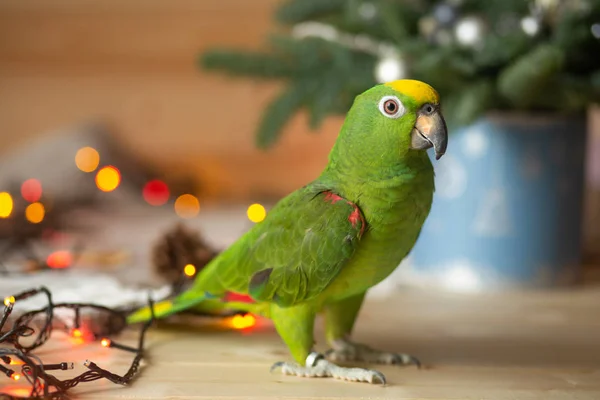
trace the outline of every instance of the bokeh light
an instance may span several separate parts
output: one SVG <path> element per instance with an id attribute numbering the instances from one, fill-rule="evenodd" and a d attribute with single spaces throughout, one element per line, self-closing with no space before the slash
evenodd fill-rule
<path id="1" fill-rule="evenodd" d="M 9 193 L 5 192 L 0 192 L 0 218 L 8 218 L 11 214 L 13 210 L 14 203 L 12 197 Z"/>
<path id="2" fill-rule="evenodd" d="M 143 189 L 143 196 L 146 201 L 151 205 L 155 206 L 159 206 L 165 204 L 168 200 L 170 195 L 168 186 L 165 182 L 158 180 L 152 180 L 147 182 Z"/>
<path id="3" fill-rule="evenodd" d="M 196 271 L 196 267 L 192 264 L 187 264 L 184 268 L 184 274 L 189 277 L 191 277 L 195 275 Z"/>
<path id="4" fill-rule="evenodd" d="M 70 252 L 65 250 L 57 251 L 52 253 L 48 256 L 46 261 L 47 265 L 51 268 L 57 269 L 61 269 L 66 268 L 70 266 L 72 262 L 72 256 Z"/>
<path id="5" fill-rule="evenodd" d="M 95 171 L 98 166 L 100 161 L 100 157 L 98 151 L 91 147 L 83 147 L 77 151 L 75 158 L 75 162 L 78 169 L 82 171 L 87 173 Z"/>
<path id="6" fill-rule="evenodd" d="M 27 206 L 25 210 L 25 216 L 28 222 L 36 224 L 42 222 L 45 216 L 45 209 L 43 204 L 39 202 L 35 202 Z"/>
<path id="7" fill-rule="evenodd" d="M 21 194 L 24 199 L 29 202 L 32 203 L 39 201 L 42 195 L 42 186 L 40 181 L 36 179 L 27 179 L 21 186 Z"/>
<path id="8" fill-rule="evenodd" d="M 175 211 L 177 215 L 183 218 L 192 218 L 199 214 L 200 208 L 199 200 L 194 196 L 190 194 L 184 194 L 177 198 L 174 205 Z"/>
<path id="9" fill-rule="evenodd" d="M 255 204 L 250 205 L 247 210 L 247 215 L 250 221 L 256 223 L 260 222 L 264 220 L 266 216 L 266 211 L 265 207 L 260 204 L 255 203 Z"/>
<path id="10" fill-rule="evenodd" d="M 121 176 L 119 171 L 116 167 L 112 166 L 107 166 L 102 168 L 97 172 L 96 177 L 96 184 L 99 189 L 105 192 L 110 192 L 116 189 L 119 185 L 121 180 Z"/>
<path id="11" fill-rule="evenodd" d="M 245 314 L 247 315 L 235 315 L 231 320 L 231 326 L 235 329 L 246 329 L 251 327 L 255 325 L 256 323 L 256 319 L 253 315 L 249 314 Z"/>

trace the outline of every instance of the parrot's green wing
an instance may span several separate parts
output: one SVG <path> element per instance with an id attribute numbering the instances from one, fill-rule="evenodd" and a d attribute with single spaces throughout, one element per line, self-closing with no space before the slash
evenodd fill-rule
<path id="1" fill-rule="evenodd" d="M 340 271 L 353 254 L 359 241 L 367 226 L 362 213 L 356 205 L 329 191 L 319 190 L 308 186 L 291 194 L 277 204 L 269 213 L 266 219 L 256 225 L 202 269 L 191 288 L 172 300 L 166 300 L 155 304 L 154 311 L 157 318 L 162 318 L 208 302 L 218 301 L 225 298 L 228 292 L 248 294 L 258 302 L 274 302 L 282 306 L 288 306 L 312 299 L 321 293 Z M 129 315 L 128 323 L 149 320 L 151 313 L 147 306 Z"/>
<path id="2" fill-rule="evenodd" d="M 215 294 L 226 290 L 242 293 L 249 293 L 256 301 L 272 301 L 283 306 L 288 306 L 309 300 L 321 293 L 340 271 L 353 254 L 366 226 L 362 213 L 356 205 L 329 191 L 319 191 L 306 187 L 295 192 L 281 201 L 269 214 L 267 218 L 242 237 L 202 271 L 195 285 L 196 292 L 204 291 Z"/>

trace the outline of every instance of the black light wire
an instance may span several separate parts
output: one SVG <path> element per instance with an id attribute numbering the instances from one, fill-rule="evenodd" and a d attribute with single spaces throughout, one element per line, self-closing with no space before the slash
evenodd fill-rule
<path id="1" fill-rule="evenodd" d="M 31 386 L 29 397 L 17 397 L 7 393 L 0 393 L 0 400 L 35 399 L 43 399 L 56 400 L 69 399 L 68 391 L 79 384 L 105 379 L 120 385 L 128 385 L 134 380 L 139 371 L 141 362 L 144 357 L 144 345 L 146 332 L 155 320 L 154 309 L 154 303 L 149 296 L 148 302 L 151 312 L 151 317 L 144 325 L 139 334 L 138 345 L 135 349 L 135 356 L 127 372 L 122 376 L 100 367 L 92 361 L 87 360 L 83 363 L 89 370 L 71 379 L 61 380 L 48 372 L 49 370 L 64 369 L 69 369 L 73 367 L 73 363 L 48 364 L 46 369 L 41 359 L 30 352 L 45 344 L 50 338 L 53 331 L 53 323 L 55 319 L 55 309 L 72 309 L 75 313 L 75 320 L 73 326 L 78 327 L 80 323 L 79 319 L 82 310 L 93 310 L 105 313 L 109 316 L 108 323 L 101 332 L 91 332 L 94 339 L 119 333 L 126 325 L 126 312 L 91 303 L 53 303 L 51 292 L 43 286 L 36 289 L 28 290 L 12 296 L 6 297 L 2 317 L 0 321 L 0 344 L 9 346 L 0 348 L 0 379 L 4 379 L 1 374 L 11 377 L 18 372 L 11 368 L 20 366 L 21 370 L 20 376 L 28 381 Z M 15 303 L 39 294 L 44 294 L 48 305 L 39 309 L 27 312 L 17 318 L 11 329 L 4 331 L 4 327 L 13 309 Z M 29 325 L 39 316 L 43 316 L 43 322 L 41 328 L 37 330 Z M 33 343 L 26 345 L 21 343 L 19 339 L 34 336 Z M 19 365 L 11 365 L 12 360 L 20 360 Z"/>

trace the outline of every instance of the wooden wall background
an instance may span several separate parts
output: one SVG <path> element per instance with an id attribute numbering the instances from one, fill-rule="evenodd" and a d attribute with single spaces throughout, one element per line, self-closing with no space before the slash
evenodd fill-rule
<path id="1" fill-rule="evenodd" d="M 248 201 L 266 195 L 281 196 L 314 178 L 325 164 L 327 155 L 341 123 L 340 118 L 330 118 L 320 132 L 309 133 L 302 115 L 293 121 L 280 145 L 265 153 L 254 148 L 254 130 L 264 106 L 278 88 L 271 84 L 266 85 L 239 79 L 233 80 L 214 73 L 209 74 L 196 67 L 195 61 L 201 50 L 218 45 L 255 48 L 263 44 L 265 34 L 273 29 L 271 15 L 278 0 L 1 0 L 0 5 L 0 156 L 42 135 L 95 118 L 106 121 L 114 130 L 123 144 L 143 160 L 149 160 L 168 174 L 190 173 L 210 190 L 201 201 L 224 200 Z M 589 162 L 592 170 L 586 205 L 586 233 L 588 248 L 600 249 L 600 162 Z M 591 160 L 600 160 L 600 109 L 592 113 Z"/>
<path id="2" fill-rule="evenodd" d="M 251 48 L 262 46 L 266 32 L 273 29 L 271 14 L 277 0 L 5 0 L 0 3 L 0 155 L 41 135 L 97 117 L 109 123 L 123 143 L 143 159 L 150 160 L 168 174 L 190 172 L 208 187 L 213 198 L 248 199 L 264 194 L 282 195 L 313 179 L 325 164 L 327 155 L 342 121 L 331 119 L 319 134 L 308 134 L 302 116 L 293 122 L 280 145 L 266 153 L 253 148 L 254 130 L 264 105 L 275 92 L 276 87 L 204 72 L 196 67 L 195 60 L 203 49 L 221 44 Z"/>

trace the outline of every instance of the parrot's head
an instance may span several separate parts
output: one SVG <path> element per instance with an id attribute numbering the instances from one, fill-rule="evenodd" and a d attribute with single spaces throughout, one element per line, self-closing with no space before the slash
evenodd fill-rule
<path id="1" fill-rule="evenodd" d="M 381 95 L 377 105 L 382 118 L 382 124 L 389 125 L 392 130 L 399 131 L 401 144 L 412 150 L 423 150 L 434 148 L 437 161 L 445 154 L 448 140 L 446 123 L 441 113 L 439 95 L 431 86 L 423 82 L 415 80 L 397 80 L 383 85 L 377 90 Z M 399 129 L 396 125 L 403 125 L 403 129 Z M 411 129 L 406 129 L 407 124 Z M 411 133 L 406 135 L 407 130 Z"/>
<path id="2" fill-rule="evenodd" d="M 348 114 L 337 144 L 339 153 L 351 154 L 356 161 L 367 163 L 379 169 L 394 162 L 401 162 L 409 159 L 426 157 L 425 150 L 433 148 L 437 159 L 441 158 L 446 151 L 448 138 L 446 124 L 441 112 L 439 94 L 429 85 L 421 81 L 405 79 L 378 85 L 357 96 Z M 378 168 L 374 163 L 380 164 Z"/>

